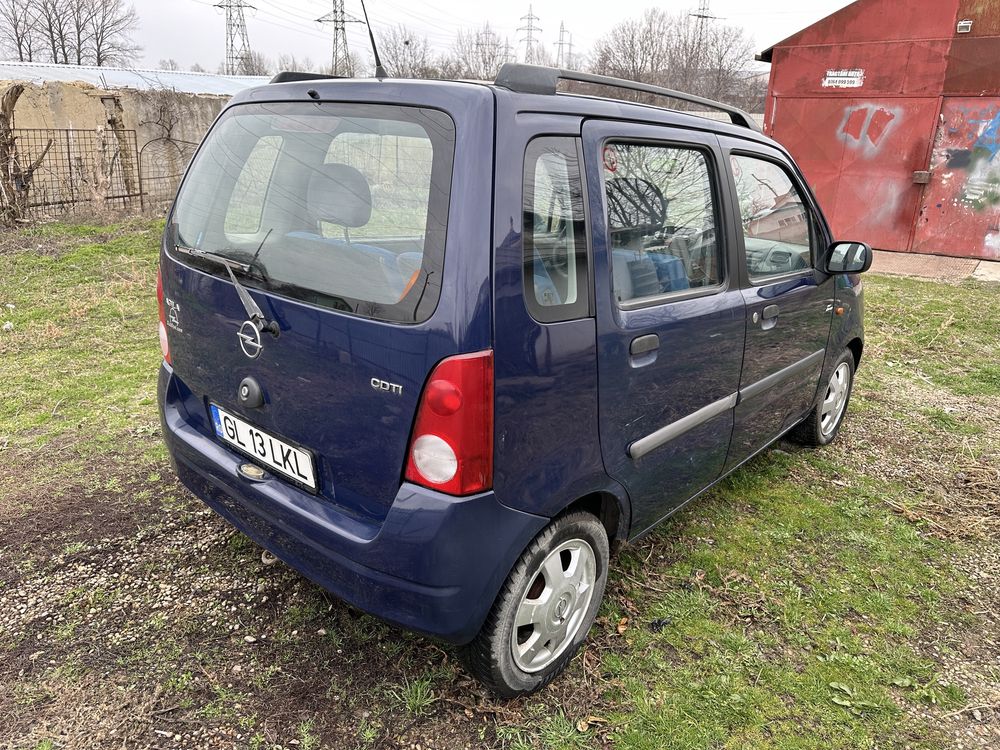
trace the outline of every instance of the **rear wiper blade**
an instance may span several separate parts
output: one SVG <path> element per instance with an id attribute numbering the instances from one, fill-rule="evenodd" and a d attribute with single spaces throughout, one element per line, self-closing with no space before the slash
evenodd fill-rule
<path id="1" fill-rule="evenodd" d="M 251 322 L 261 331 L 267 331 L 274 336 L 278 335 L 280 329 L 276 321 L 269 321 L 263 312 L 237 278 L 233 271 L 234 268 L 248 274 L 254 269 L 251 265 L 214 253 L 196 248 L 192 248 L 176 244 L 175 249 L 191 256 L 204 259 L 225 267 Z"/>
<path id="2" fill-rule="evenodd" d="M 252 266 L 229 257 L 207 251 L 197 248 L 193 248 L 177 244 L 175 244 L 175 249 L 180 252 L 196 257 L 203 258 L 224 266 L 235 268 L 247 274 L 252 271 Z"/>

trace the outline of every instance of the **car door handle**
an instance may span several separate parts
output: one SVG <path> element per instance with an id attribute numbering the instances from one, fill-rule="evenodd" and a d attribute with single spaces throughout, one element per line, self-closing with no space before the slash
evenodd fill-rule
<path id="1" fill-rule="evenodd" d="M 659 348 L 659 339 L 657 334 L 648 334 L 636 338 L 631 341 L 630 348 L 630 355 L 634 357 L 647 354 Z"/>
<path id="2" fill-rule="evenodd" d="M 762 313 L 762 319 L 765 321 L 772 320 L 777 318 L 779 314 L 779 307 L 775 304 L 765 306 Z"/>

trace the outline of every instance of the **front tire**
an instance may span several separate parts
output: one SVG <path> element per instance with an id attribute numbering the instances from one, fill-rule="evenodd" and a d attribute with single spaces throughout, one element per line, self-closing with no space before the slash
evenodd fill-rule
<path id="1" fill-rule="evenodd" d="M 845 350 L 836 361 L 821 398 L 814 407 L 808 418 L 792 431 L 791 437 L 801 444 L 818 447 L 831 443 L 836 437 L 845 417 L 853 386 L 855 371 L 855 362 L 853 354 L 850 350 Z"/>
<path id="2" fill-rule="evenodd" d="M 535 538 L 518 560 L 500 592 L 480 632 L 465 650 L 465 661 L 471 672 L 489 688 L 500 696 L 510 698 L 538 691 L 564 670 L 586 637 L 599 609 L 605 588 L 610 554 L 607 533 L 599 520 L 587 512 L 575 512 L 556 519 Z"/>

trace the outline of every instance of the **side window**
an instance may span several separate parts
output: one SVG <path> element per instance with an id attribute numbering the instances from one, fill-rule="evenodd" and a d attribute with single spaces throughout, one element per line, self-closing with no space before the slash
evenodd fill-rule
<path id="1" fill-rule="evenodd" d="M 553 322 L 582 317 L 589 314 L 589 281 L 584 202 L 577 145 L 574 138 L 543 137 L 532 140 L 526 150 L 524 169 L 523 212 L 524 277 L 525 298 L 530 314 L 541 322 Z"/>
<path id="2" fill-rule="evenodd" d="M 741 215 L 741 221 L 745 244 L 747 269 L 751 280 L 758 281 L 771 277 L 806 270 L 812 267 L 814 255 L 811 248 L 812 226 L 809 212 L 787 171 L 776 163 L 748 156 L 732 155 L 731 161 Z"/>
<path id="3" fill-rule="evenodd" d="M 224 223 L 224 231 L 226 235 L 256 234 L 260 229 L 262 216 L 267 190 L 271 180 L 271 175 L 281 147 L 282 139 L 278 136 L 266 136 L 259 139 L 254 146 L 241 171 L 232 192 Z"/>
<path id="4" fill-rule="evenodd" d="M 676 292 L 716 287 L 722 283 L 724 270 L 717 234 L 717 218 L 711 172 L 704 153 L 693 148 L 610 142 L 603 149 L 604 178 L 612 259 L 614 295 L 621 304 Z"/>

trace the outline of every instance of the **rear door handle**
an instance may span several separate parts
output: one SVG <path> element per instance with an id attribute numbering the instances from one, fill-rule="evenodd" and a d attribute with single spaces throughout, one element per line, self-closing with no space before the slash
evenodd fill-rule
<path id="1" fill-rule="evenodd" d="M 763 308 L 762 317 L 765 321 L 774 319 L 778 317 L 779 313 L 779 307 L 775 304 L 771 304 Z"/>

